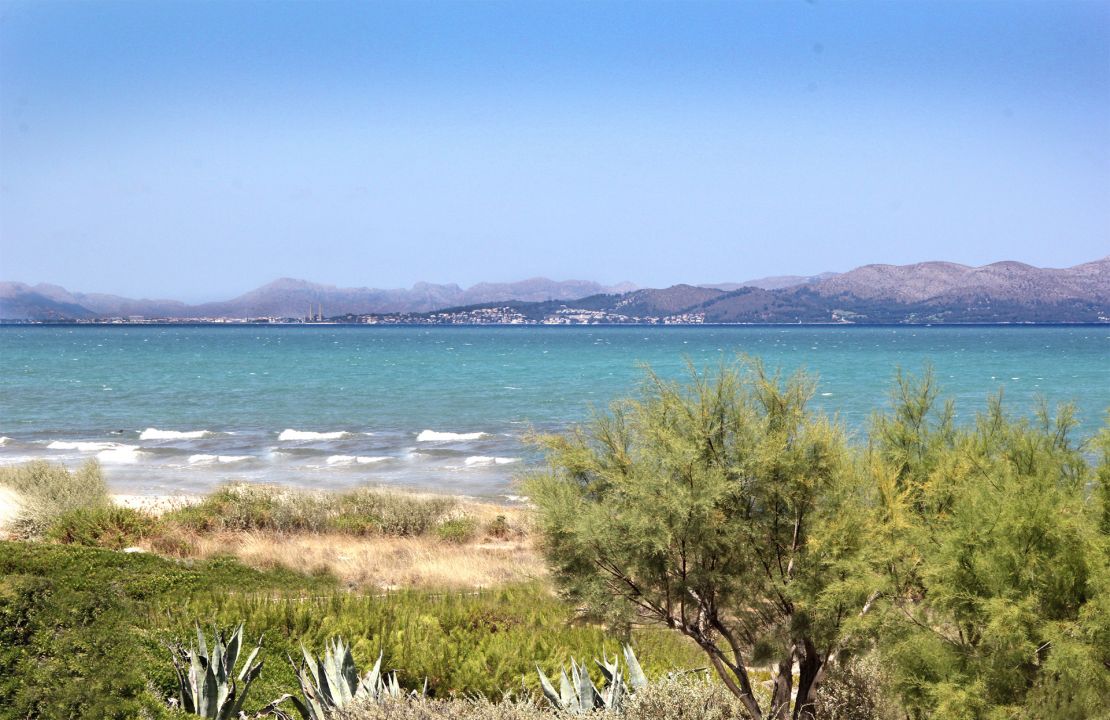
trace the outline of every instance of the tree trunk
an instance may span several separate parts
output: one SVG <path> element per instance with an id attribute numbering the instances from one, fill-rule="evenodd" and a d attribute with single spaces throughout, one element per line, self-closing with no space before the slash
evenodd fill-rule
<path id="1" fill-rule="evenodd" d="M 790 716 L 790 707 L 792 684 L 792 670 L 794 651 L 792 650 L 789 656 L 779 663 L 777 672 L 774 681 L 771 709 L 771 717 L 777 720 L 788 720 Z"/>
<path id="2" fill-rule="evenodd" d="M 718 675 L 732 693 L 740 699 L 753 720 L 763 720 L 762 711 L 751 692 L 748 679 L 732 672 L 715 653 L 706 648 L 707 653 Z"/>
<path id="3" fill-rule="evenodd" d="M 816 694 L 823 666 L 822 659 L 810 639 L 803 640 L 804 654 L 799 661 L 799 677 L 796 700 L 793 715 L 794 720 L 814 720 L 816 716 Z"/>

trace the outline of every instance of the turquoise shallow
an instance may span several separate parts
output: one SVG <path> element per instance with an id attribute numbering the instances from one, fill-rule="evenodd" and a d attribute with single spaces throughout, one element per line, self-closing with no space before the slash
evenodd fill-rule
<path id="1" fill-rule="evenodd" d="M 983 407 L 986 396 L 1001 389 L 1012 412 L 1027 413 L 1039 395 L 1052 403 L 1075 401 L 1086 433 L 1098 427 L 1110 405 L 1110 326 L 897 327 L 815 326 L 591 327 L 138 326 L 7 326 L 0 329 L 0 464 L 42 457 L 73 464 L 98 457 L 114 490 L 137 493 L 197 492 L 237 478 L 333 488 L 365 483 L 385 483 L 479 495 L 513 495 L 512 477 L 536 459 L 520 440 L 526 429 L 556 430 L 587 417 L 591 408 L 634 390 L 645 363 L 664 376 L 682 375 L 687 358 L 702 367 L 748 352 L 784 369 L 806 368 L 820 379 L 815 404 L 838 414 L 853 431 L 862 431 L 872 410 L 884 404 L 897 368 L 918 372 L 929 362 L 964 419 Z"/>

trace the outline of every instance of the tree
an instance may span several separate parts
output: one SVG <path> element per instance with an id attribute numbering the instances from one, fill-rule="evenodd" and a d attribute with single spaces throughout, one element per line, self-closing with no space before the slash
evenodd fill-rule
<path id="1" fill-rule="evenodd" d="M 942 719 L 1092 717 L 1104 712 L 1110 685 L 1110 615 L 1106 527 L 1102 526 L 1110 448 L 1105 429 L 1103 469 L 1094 474 L 1081 444 L 1072 439 L 1076 423 L 1072 408 L 1065 406 L 1054 415 L 1042 404 L 1033 420 L 1008 418 L 998 396 L 967 427 L 955 427 L 953 406 L 940 407 L 931 373 L 918 382 L 900 375 L 893 408 L 873 423 L 869 468 L 877 493 L 867 546 L 883 597 L 874 616 L 880 651 L 909 717 Z"/>
<path id="2" fill-rule="evenodd" d="M 639 619 L 660 622 L 690 637 L 702 648 L 726 686 L 739 697 L 753 718 L 814 718 L 816 691 L 826 665 L 837 656 L 843 625 L 864 608 L 868 592 L 858 583 L 855 473 L 842 429 L 807 408 L 815 385 L 802 374 L 784 381 L 754 361 L 700 375 L 692 367 L 688 384 L 670 383 L 649 372 L 638 397 L 619 402 L 570 434 L 538 438 L 547 453 L 548 468 L 527 482 L 528 492 L 537 508 L 544 551 L 564 594 L 598 614 L 632 613 Z M 771 669 L 770 699 L 761 708 L 755 686 L 766 665 Z"/>

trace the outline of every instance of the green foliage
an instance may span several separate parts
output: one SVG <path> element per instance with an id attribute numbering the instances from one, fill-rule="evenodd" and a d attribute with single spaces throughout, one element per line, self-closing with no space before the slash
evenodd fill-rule
<path id="1" fill-rule="evenodd" d="M 1106 622 L 1107 535 L 1100 527 L 1103 509 L 1094 490 L 1103 468 L 1094 473 L 1072 435 L 1075 424 L 1072 408 L 1064 406 L 1054 415 L 1042 406 L 1033 420 L 1008 418 L 996 397 L 969 427 L 955 428 L 950 407 L 938 411 L 932 376 L 917 382 L 900 377 L 894 409 L 876 419 L 870 458 L 875 487 L 870 551 L 875 583 L 884 591 L 883 612 L 874 617 L 883 655 L 890 664 L 892 685 L 913 718 L 1088 717 L 1099 711 L 1110 690 L 1110 623 Z"/>
<path id="2" fill-rule="evenodd" d="M 144 712 L 155 718 L 165 714 L 164 699 L 179 692 L 178 681 L 163 645 L 192 635 L 198 620 L 230 628 L 245 618 L 252 633 L 265 634 L 268 658 L 299 654 L 301 645 L 318 648 L 337 633 L 350 640 L 353 660 L 368 665 L 380 655 L 405 688 L 420 690 L 426 677 L 430 695 L 482 693 L 495 698 L 527 681 L 528 692 L 538 691 L 534 662 L 539 657 L 550 672 L 557 657 L 598 655 L 616 649 L 603 629 L 574 623 L 573 612 L 540 584 L 509 587 L 475 594 L 404 591 L 376 597 L 346 593 L 328 577 L 309 577 L 283 570 L 259 572 L 228 558 L 191 562 L 70 545 L 0 542 L 0 718 L 133 718 Z M 647 630 L 632 635 L 647 671 L 660 672 L 695 666 L 697 652 L 671 634 Z M 295 670 L 286 663 L 269 663 L 253 684 L 246 712 L 260 710 L 256 703 L 278 697 L 298 686 Z"/>
<path id="3" fill-rule="evenodd" d="M 756 718 L 769 710 L 757 705 L 748 666 L 757 660 L 776 664 L 771 704 L 779 717 L 791 704 L 793 663 L 800 663 L 799 706 L 811 707 L 818 669 L 839 640 L 843 618 L 859 611 L 867 596 L 846 579 L 859 533 L 845 531 L 843 505 L 855 490 L 855 474 L 841 429 L 806 409 L 814 385 L 800 374 L 784 381 L 754 362 L 703 376 L 693 371 L 687 385 L 669 383 L 651 374 L 637 399 L 620 402 L 571 435 L 539 438 L 547 452 L 550 470 L 529 480 L 526 490 L 537 507 L 545 554 L 560 585 L 571 599 L 615 620 L 620 610 L 663 623 L 689 636 L 705 651 L 720 675 Z"/>
<path id="4" fill-rule="evenodd" d="M 420 535 L 431 531 L 457 503 L 453 498 L 392 493 L 364 488 L 342 493 L 315 493 L 261 485 L 238 484 L 225 486 L 208 495 L 199 503 L 174 510 L 164 517 L 167 522 L 180 524 L 192 530 L 204 532 L 260 530 L 291 532 L 341 532 L 359 535 Z"/>
<path id="5" fill-rule="evenodd" d="M 91 460 L 75 471 L 70 471 L 63 466 L 38 460 L 20 465 L 0 468 L 0 486 L 5 486 L 19 494 L 22 507 L 13 529 L 19 535 L 25 537 L 41 537 L 57 518 L 69 512 L 84 508 L 102 508 L 110 505 L 110 498 L 98 464 Z"/>
<path id="6" fill-rule="evenodd" d="M 164 713 L 163 697 L 176 690 L 176 682 L 161 643 L 183 636 L 178 625 L 166 632 L 167 619 L 152 612 L 156 600 L 169 605 L 186 597 L 207 593 L 318 591 L 334 586 L 334 581 L 311 579 L 285 571 L 258 572 L 226 559 L 181 564 L 146 554 L 130 554 L 77 546 L 0 541 L 0 717 L 70 720 L 74 718 L 133 718 L 143 713 L 158 718 Z"/>
<path id="7" fill-rule="evenodd" d="M 451 543 L 460 544 L 466 543 L 474 538 L 478 529 L 478 523 L 475 518 L 468 516 L 461 516 L 445 520 L 436 527 L 435 534 L 442 541 Z"/>
<path id="8" fill-rule="evenodd" d="M 109 505 L 105 506 L 83 507 L 70 510 L 56 517 L 51 523 L 45 534 L 46 539 L 56 542 L 114 549 L 120 549 L 134 545 L 138 541 L 151 535 L 159 525 L 149 514 L 130 508 Z"/>
<path id="9" fill-rule="evenodd" d="M 171 645 L 171 654 L 178 681 L 178 705 L 185 713 L 213 720 L 231 720 L 239 717 L 250 687 L 262 669 L 262 661 L 254 662 L 261 649 L 261 639 L 244 661 L 238 675 L 234 672 L 242 646 L 243 624 L 241 623 L 227 638 L 218 631 L 214 632 L 211 651 L 198 624 L 196 628 L 197 644 L 187 649 L 179 644 Z"/>

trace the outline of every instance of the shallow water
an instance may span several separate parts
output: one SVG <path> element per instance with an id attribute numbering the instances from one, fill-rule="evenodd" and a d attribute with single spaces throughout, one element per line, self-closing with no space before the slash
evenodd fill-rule
<path id="1" fill-rule="evenodd" d="M 0 464 L 42 457 L 71 464 L 98 457 L 114 490 L 133 493 L 198 492 L 230 479 L 263 480 L 326 488 L 382 483 L 486 496 L 513 495 L 512 476 L 537 459 L 520 441 L 526 429 L 557 430 L 587 417 L 592 407 L 633 391 L 646 363 L 663 376 L 681 376 L 687 360 L 704 367 L 744 352 L 762 357 L 769 366 L 809 370 L 820 379 L 815 405 L 836 413 L 858 433 L 874 408 L 884 404 L 898 366 L 915 372 L 932 363 L 946 395 L 956 399 L 963 419 L 983 407 L 986 396 L 1002 388 L 1013 412 L 1029 412 L 1036 397 L 1078 403 L 1084 433 L 1096 428 L 1110 405 L 1110 326 L 891 327 L 825 326 L 579 327 L 156 326 L 6 326 L 0 334 Z"/>

